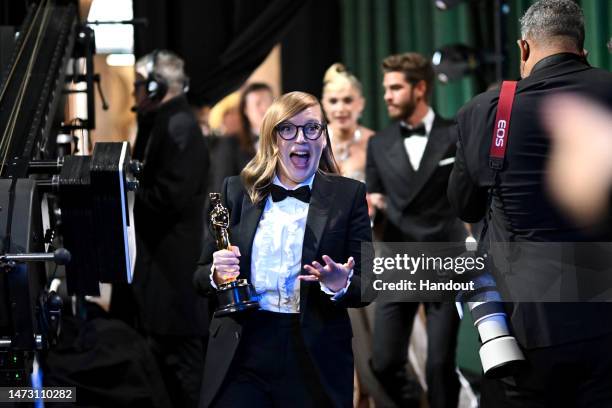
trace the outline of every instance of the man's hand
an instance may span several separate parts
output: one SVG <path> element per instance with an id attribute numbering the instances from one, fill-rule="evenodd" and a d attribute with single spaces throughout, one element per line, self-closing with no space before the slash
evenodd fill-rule
<path id="1" fill-rule="evenodd" d="M 386 199 L 385 195 L 378 193 L 373 193 L 369 194 L 369 202 L 376 208 L 380 210 L 385 210 L 387 206 Z"/>
<path id="2" fill-rule="evenodd" d="M 220 250 L 213 253 L 213 266 L 214 268 L 213 279 L 216 285 L 220 285 L 224 283 L 234 281 L 240 273 L 239 258 L 241 255 L 238 246 L 230 246 L 230 250 Z"/>
<path id="3" fill-rule="evenodd" d="M 304 268 L 310 275 L 301 275 L 297 278 L 304 281 L 318 281 L 333 292 L 337 292 L 346 286 L 350 271 L 354 268 L 355 264 L 353 257 L 350 257 L 346 263 L 342 264 L 336 263 L 328 255 L 323 255 L 322 259 L 327 264 L 323 266 L 316 261 L 312 261 L 312 265 L 304 265 Z"/>

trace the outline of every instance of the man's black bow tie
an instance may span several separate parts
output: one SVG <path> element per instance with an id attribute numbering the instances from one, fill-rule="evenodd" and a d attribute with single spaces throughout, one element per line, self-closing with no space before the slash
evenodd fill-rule
<path id="1" fill-rule="evenodd" d="M 273 201 L 276 202 L 281 201 L 288 197 L 293 197 L 297 199 L 306 203 L 310 203 L 311 192 L 309 186 L 303 186 L 295 190 L 288 190 L 280 186 L 273 184 L 271 187 L 271 196 Z"/>
<path id="2" fill-rule="evenodd" d="M 414 135 L 419 135 L 426 136 L 426 130 L 425 126 L 422 122 L 421 124 L 415 127 L 408 127 L 407 125 L 403 124 L 400 125 L 402 137 L 407 138 Z"/>

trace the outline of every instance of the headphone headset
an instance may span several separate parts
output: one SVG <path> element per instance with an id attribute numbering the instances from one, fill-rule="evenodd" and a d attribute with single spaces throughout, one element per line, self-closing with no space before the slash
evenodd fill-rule
<path id="1" fill-rule="evenodd" d="M 161 101 L 168 91 L 168 84 L 166 80 L 155 72 L 158 55 L 160 51 L 156 49 L 151 53 L 149 55 L 149 59 L 145 65 L 147 73 L 147 76 L 145 84 L 145 91 L 148 98 L 153 101 Z"/>

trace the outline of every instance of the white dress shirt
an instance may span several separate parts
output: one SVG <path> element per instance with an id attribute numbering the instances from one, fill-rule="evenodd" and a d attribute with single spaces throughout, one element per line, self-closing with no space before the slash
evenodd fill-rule
<path id="1" fill-rule="evenodd" d="M 299 288 L 300 282 L 297 278 L 301 271 L 302 247 L 309 204 L 292 197 L 276 202 L 269 196 L 266 200 L 265 206 L 256 231 L 252 247 L 251 268 L 251 281 L 258 296 L 261 308 L 269 311 L 285 313 L 299 313 L 300 292 Z M 305 185 L 312 186 L 314 176 L 305 182 L 295 188 Z M 273 183 L 285 188 L 276 176 Z"/>
<path id="2" fill-rule="evenodd" d="M 421 122 L 425 125 L 426 135 L 413 135 L 404 139 L 404 145 L 411 164 L 414 170 L 418 171 L 427 143 L 433 124 L 436 115 L 431 107 Z M 413 127 L 403 122 L 402 126 L 409 128 Z"/>

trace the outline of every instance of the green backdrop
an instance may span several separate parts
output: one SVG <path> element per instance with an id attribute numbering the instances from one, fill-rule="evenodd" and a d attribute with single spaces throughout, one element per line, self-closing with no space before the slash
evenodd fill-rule
<path id="1" fill-rule="evenodd" d="M 389 124 L 382 96 L 382 74 L 380 65 L 384 57 L 392 54 L 413 51 L 430 56 L 436 48 L 453 43 L 462 43 L 475 47 L 493 49 L 493 2 L 489 0 L 466 2 L 448 11 L 438 11 L 430 0 L 341 0 L 342 39 L 344 63 L 362 81 L 367 104 L 362 123 L 374 129 L 379 129 Z M 606 44 L 611 35 L 612 0 L 583 0 L 579 2 L 584 9 L 586 21 L 586 40 L 585 47 L 589 52 L 589 60 L 592 65 L 607 69 L 612 69 L 612 55 L 607 51 Z M 436 83 L 433 104 L 438 113 L 446 117 L 452 117 L 461 106 L 477 93 L 481 92 L 473 76 L 447 84 Z M 509 79 L 518 79 L 518 50 L 516 42 L 520 35 L 518 19 L 533 1 L 525 0 L 510 0 L 506 31 L 508 58 L 506 65 Z"/>

